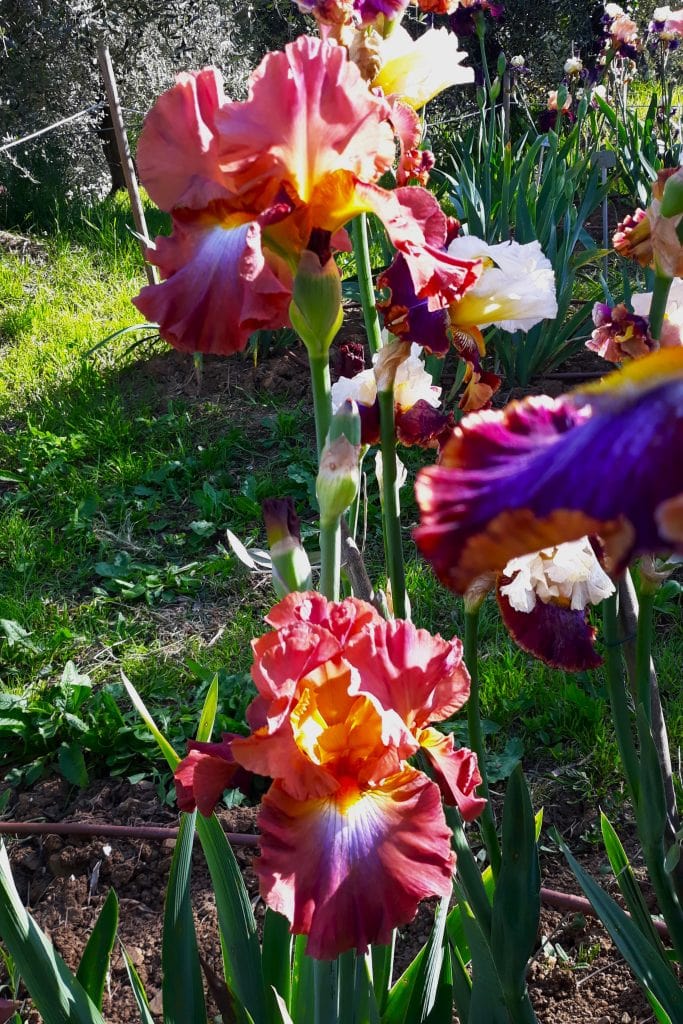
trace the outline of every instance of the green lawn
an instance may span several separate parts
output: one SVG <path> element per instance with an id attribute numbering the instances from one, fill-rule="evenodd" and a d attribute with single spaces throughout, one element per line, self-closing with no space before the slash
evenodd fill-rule
<path id="1" fill-rule="evenodd" d="M 75 212 L 46 238 L 47 259 L 37 263 L 0 255 L 0 753 L 27 782 L 58 765 L 74 782 L 106 772 L 154 773 L 155 751 L 121 691 L 121 671 L 133 681 L 179 748 L 194 729 L 207 679 L 219 670 L 223 695 L 221 727 L 239 727 L 249 695 L 250 638 L 262 630 L 262 615 L 272 601 L 269 581 L 251 577 L 227 550 L 225 528 L 264 547 L 259 502 L 269 494 L 293 494 L 304 522 L 304 538 L 314 548 L 312 417 L 307 405 L 267 391 L 255 395 L 237 388 L 228 401 L 212 388 L 208 363 L 197 395 L 160 395 L 148 361 L 168 358 L 163 344 L 149 342 L 130 350 L 136 334 L 124 334 L 88 355 L 102 338 L 139 320 L 129 300 L 143 282 L 139 250 L 127 230 L 125 204 L 108 201 L 91 211 Z M 501 756 L 493 770 L 502 776 L 523 750 L 526 764 L 542 772 L 555 772 L 600 796 L 614 789 L 620 774 L 600 675 L 575 678 L 552 672 L 511 645 L 490 600 L 482 620 L 482 697 L 492 748 Z M 406 488 L 404 494 L 409 587 L 415 621 L 448 636 L 462 631 L 460 602 L 443 590 L 416 556 L 408 535 L 416 510 Z M 658 617 L 658 660 L 671 733 L 680 736 L 683 713 L 678 677 L 683 651 L 683 625 L 665 610 Z M 382 573 L 377 513 L 369 510 L 367 560 L 375 579 Z M 410 470 L 433 455 L 409 452 Z"/>

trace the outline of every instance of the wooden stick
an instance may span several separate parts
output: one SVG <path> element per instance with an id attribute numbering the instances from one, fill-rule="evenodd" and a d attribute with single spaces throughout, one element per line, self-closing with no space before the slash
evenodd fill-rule
<path id="1" fill-rule="evenodd" d="M 138 234 L 142 237 L 141 245 L 147 278 L 150 284 L 158 283 L 156 268 L 147 262 L 145 247 L 150 243 L 144 211 L 141 201 L 134 167 L 122 114 L 114 72 L 108 47 L 103 44 L 98 47 L 98 59 L 110 110 L 118 151 L 131 205 L 133 218 Z"/>

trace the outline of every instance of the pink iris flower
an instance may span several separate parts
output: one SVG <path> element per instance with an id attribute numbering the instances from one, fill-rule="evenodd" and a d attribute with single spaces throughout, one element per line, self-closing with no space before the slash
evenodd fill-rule
<path id="1" fill-rule="evenodd" d="M 160 268 L 163 283 L 146 287 L 133 301 L 145 316 L 159 323 L 161 336 L 178 349 L 225 355 L 244 349 L 251 332 L 287 325 L 293 279 L 303 250 L 314 249 L 324 264 L 331 250 L 350 247 L 343 225 L 361 212 L 372 211 L 380 217 L 394 246 L 407 258 L 416 290 L 436 305 L 459 298 L 478 276 L 479 262 L 457 260 L 442 251 L 447 229 L 446 218 L 433 196 L 418 186 L 386 191 L 375 184 L 394 162 L 395 148 L 390 105 L 371 92 L 342 46 L 304 35 L 281 51 L 268 54 L 252 76 L 247 101 L 235 102 L 225 98 L 220 73 L 212 68 L 179 76 L 176 85 L 161 96 L 146 118 L 137 153 L 141 180 L 153 200 L 172 215 L 173 234 L 157 239 L 147 257 Z"/>
<path id="2" fill-rule="evenodd" d="M 365 951 L 370 943 L 389 943 L 393 928 L 411 921 L 422 897 L 449 894 L 455 862 L 440 793 L 469 821 L 481 812 L 485 802 L 474 793 L 481 780 L 474 755 L 431 726 L 456 712 L 469 696 L 469 677 L 463 664 L 460 640 L 446 641 L 404 621 L 385 622 L 370 604 L 351 598 L 336 604 L 313 592 L 289 594 L 266 618 L 274 630 L 253 642 L 255 658 L 252 674 L 259 693 L 247 712 L 252 735 L 231 741 L 231 754 L 241 767 L 274 779 L 260 809 L 261 855 L 255 865 L 265 903 L 290 919 L 292 933 L 308 935 L 307 952 L 315 958 L 329 959 L 348 949 Z M 437 783 L 407 762 L 421 747 L 433 765 Z"/>

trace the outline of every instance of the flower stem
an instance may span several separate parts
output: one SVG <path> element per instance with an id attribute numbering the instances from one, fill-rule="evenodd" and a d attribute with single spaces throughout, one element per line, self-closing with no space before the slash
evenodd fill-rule
<path id="1" fill-rule="evenodd" d="M 319 590 L 324 596 L 333 601 L 338 601 L 340 596 L 341 546 L 341 535 L 340 522 L 338 518 L 335 523 L 330 525 L 321 524 L 320 537 L 321 564 Z"/>
<path id="2" fill-rule="evenodd" d="M 639 790 L 639 765 L 632 730 L 621 658 L 617 616 L 617 593 L 603 601 L 603 615 L 605 646 L 605 667 L 606 683 L 611 709 L 617 744 L 633 806 L 638 806 Z"/>
<path id="3" fill-rule="evenodd" d="M 394 401 L 394 394 L 393 389 L 378 392 L 380 419 L 380 434 L 383 468 L 383 495 L 382 510 L 387 559 L 387 570 L 391 586 L 392 605 L 394 616 L 398 618 L 405 618 L 407 608 L 404 564 L 397 490 L 397 476 Z"/>
<path id="4" fill-rule="evenodd" d="M 656 340 L 660 338 L 669 293 L 672 283 L 672 279 L 656 272 L 652 298 L 649 314 L 649 328 L 652 338 Z"/>
<path id="5" fill-rule="evenodd" d="M 655 592 L 644 590 L 640 594 L 639 603 L 637 639 L 636 646 L 636 673 L 637 703 L 642 704 L 648 724 L 651 724 L 651 654 Z"/>
<path id="6" fill-rule="evenodd" d="M 480 817 L 480 826 L 494 877 L 497 878 L 500 869 L 501 853 L 489 792 L 486 764 L 486 757 L 480 712 L 478 664 L 478 654 L 477 649 L 479 612 L 479 608 L 465 612 L 464 655 L 466 665 L 470 675 L 470 694 L 467 704 L 467 717 L 469 741 L 471 748 L 476 754 L 482 782 L 479 788 L 481 795 L 488 801 Z"/>
<path id="7" fill-rule="evenodd" d="M 373 354 L 379 351 L 382 344 L 379 317 L 376 309 L 368 240 L 367 215 L 362 213 L 353 220 L 351 228 L 353 247 L 356 263 L 359 289 L 369 347 Z"/>
<path id="8" fill-rule="evenodd" d="M 328 352 L 322 355 L 309 352 L 309 362 L 314 410 L 318 458 L 320 457 L 328 433 L 332 415 L 331 389 Z"/>

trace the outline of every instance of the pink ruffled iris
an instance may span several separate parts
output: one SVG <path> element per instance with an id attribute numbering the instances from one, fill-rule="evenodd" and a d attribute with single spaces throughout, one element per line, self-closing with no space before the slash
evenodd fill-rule
<path id="1" fill-rule="evenodd" d="M 230 752 L 239 766 L 274 779 L 260 810 L 261 855 L 255 865 L 266 904 L 289 917 L 293 933 L 308 935 L 307 953 L 326 960 L 348 949 L 366 950 L 370 943 L 387 943 L 394 928 L 411 920 L 422 897 L 448 894 L 455 863 L 441 801 L 440 789 L 468 820 L 478 815 L 485 803 L 474 794 L 480 780 L 475 757 L 431 726 L 461 708 L 470 693 L 459 640 L 446 641 L 406 622 L 385 622 L 372 606 L 352 598 L 335 604 L 314 593 L 293 593 L 277 605 L 266 618 L 275 630 L 253 642 L 255 661 L 252 674 L 259 693 L 248 712 L 253 735 L 232 740 Z M 439 786 L 407 762 L 421 747 L 433 763 Z"/>
<path id="2" fill-rule="evenodd" d="M 439 304 L 442 295 L 459 295 L 477 279 L 478 261 L 454 262 L 442 253 L 447 221 L 433 196 L 417 186 L 388 193 L 374 184 L 393 163 L 395 152 L 390 105 L 371 92 L 343 48 L 334 43 L 303 36 L 280 52 L 269 53 L 252 76 L 248 100 L 238 103 L 225 99 L 220 73 L 212 68 L 179 76 L 176 85 L 161 96 L 145 121 L 137 153 L 140 178 L 154 201 L 173 216 L 171 237 L 158 239 L 147 255 L 160 268 L 163 284 L 145 287 L 133 302 L 144 315 L 158 322 L 162 336 L 180 350 L 227 354 L 242 350 L 253 330 L 286 326 L 293 279 L 301 253 L 321 231 L 329 235 L 333 249 L 349 246 L 343 225 L 360 212 L 373 211 L 382 219 L 393 244 L 407 257 L 417 292 Z"/>

